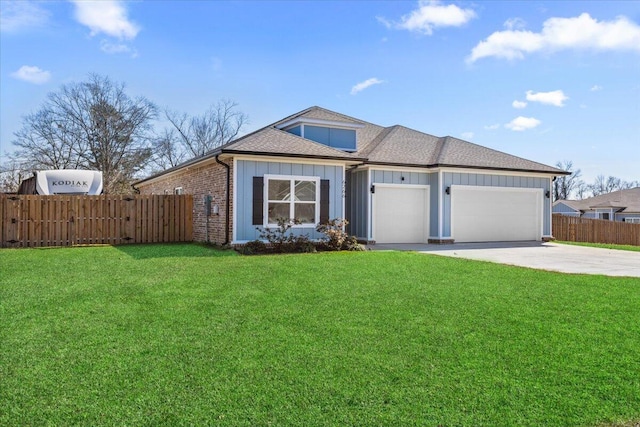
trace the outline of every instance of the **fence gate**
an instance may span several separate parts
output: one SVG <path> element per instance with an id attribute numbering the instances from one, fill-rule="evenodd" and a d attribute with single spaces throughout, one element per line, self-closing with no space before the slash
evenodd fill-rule
<path id="1" fill-rule="evenodd" d="M 12 195 L 0 194 L 0 235 L 2 247 L 23 247 L 68 246 L 90 244 L 112 244 L 168 242 L 192 241 L 192 218 L 193 200 L 191 195 L 82 196 L 68 195 L 43 196 L 35 195 Z"/>

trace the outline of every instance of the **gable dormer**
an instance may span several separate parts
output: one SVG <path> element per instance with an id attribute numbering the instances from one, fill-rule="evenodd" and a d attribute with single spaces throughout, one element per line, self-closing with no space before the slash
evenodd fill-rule
<path id="1" fill-rule="evenodd" d="M 342 151 L 353 152 L 357 151 L 357 137 L 356 130 L 365 126 L 361 124 L 337 121 L 331 121 L 316 119 L 305 117 L 297 117 L 293 119 L 278 125 L 277 128 L 293 134 Z"/>

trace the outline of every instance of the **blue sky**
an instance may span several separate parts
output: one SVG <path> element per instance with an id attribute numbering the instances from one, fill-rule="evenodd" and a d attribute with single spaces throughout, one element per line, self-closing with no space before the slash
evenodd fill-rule
<path id="1" fill-rule="evenodd" d="M 22 116 L 38 109 L 49 92 L 58 90 L 62 84 L 85 79 L 89 73 L 97 73 L 125 83 L 130 96 L 143 95 L 159 106 L 198 115 L 222 98 L 232 99 L 249 118 L 247 133 L 310 106 L 317 105 L 384 126 L 400 124 L 438 136 L 449 135 L 547 164 L 570 159 L 589 183 L 599 174 L 616 176 L 628 181 L 640 179 L 640 1 L 468 1 L 284 2 L 160 1 L 37 2 L 0 0 L 0 153 L 12 151 L 13 133 L 20 128 Z"/>

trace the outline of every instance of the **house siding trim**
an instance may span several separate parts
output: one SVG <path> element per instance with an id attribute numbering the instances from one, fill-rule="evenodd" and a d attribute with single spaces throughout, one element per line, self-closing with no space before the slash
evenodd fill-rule
<path id="1" fill-rule="evenodd" d="M 316 162 L 282 162 L 275 158 L 270 158 L 266 161 L 258 160 L 252 157 L 235 158 L 234 188 L 238 189 L 234 195 L 235 207 L 233 238 L 232 244 L 242 244 L 259 238 L 259 234 L 264 229 L 264 225 L 252 226 L 252 211 L 253 177 L 258 176 L 280 175 L 289 179 L 293 177 L 309 178 L 313 177 L 322 180 L 329 180 L 329 218 L 334 218 L 344 214 L 344 198 L 342 189 L 345 173 L 345 168 L 343 164 L 328 164 Z M 318 239 L 323 236 L 315 230 L 315 226 L 293 227 L 292 231 L 294 235 L 308 234 L 311 239 Z"/>

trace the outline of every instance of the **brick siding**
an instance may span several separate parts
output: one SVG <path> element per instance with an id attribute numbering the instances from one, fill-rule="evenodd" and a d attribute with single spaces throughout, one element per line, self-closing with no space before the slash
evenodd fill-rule
<path id="1" fill-rule="evenodd" d="M 182 187 L 183 193 L 193 195 L 193 241 L 221 244 L 225 243 L 226 201 L 227 203 L 226 186 L 226 168 L 214 161 L 202 165 L 190 166 L 143 183 L 137 186 L 141 194 L 173 194 L 176 187 Z M 232 238 L 233 204 L 233 198 L 229 196 L 229 201 L 231 210 L 229 214 L 229 242 Z M 230 165 L 231 195 L 233 194 L 233 159 L 229 158 L 221 161 Z M 207 217 L 205 207 L 205 198 L 208 194 L 212 197 L 211 206 L 211 215 Z M 218 215 L 213 214 L 213 208 L 216 204 L 219 208 Z"/>

